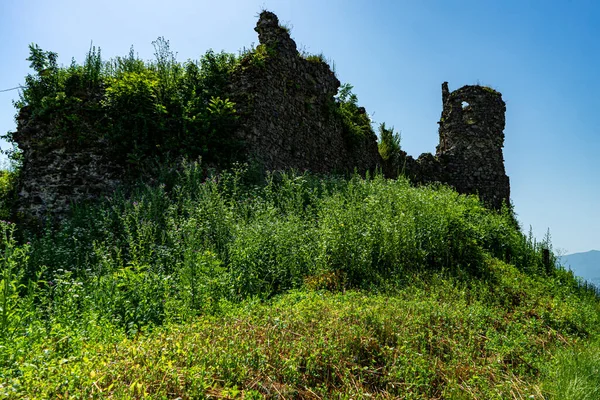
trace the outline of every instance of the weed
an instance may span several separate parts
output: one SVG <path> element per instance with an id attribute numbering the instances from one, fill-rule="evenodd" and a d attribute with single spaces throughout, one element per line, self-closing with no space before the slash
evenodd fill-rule
<path id="1" fill-rule="evenodd" d="M 14 239 L 15 225 L 2 222 L 4 252 L 1 289 L 0 392 L 6 398 L 53 398 L 69 396 L 147 397 L 274 396 L 449 398 L 505 398 L 509 396 L 541 398 L 574 385 L 580 390 L 594 386 L 595 357 L 578 350 L 579 358 L 560 352 L 553 365 L 552 354 L 566 343 L 583 343 L 598 334 L 600 308 L 596 291 L 578 282 L 569 271 L 547 264 L 543 249 L 551 249 L 549 236 L 540 242 L 519 232 L 508 209 L 500 213 L 484 208 L 476 197 L 460 195 L 445 186 L 412 188 L 406 179 L 314 177 L 308 174 L 273 173 L 260 185 L 246 177 L 243 165 L 213 176 L 197 163 L 185 163 L 164 186 L 141 185 L 127 196 L 116 194 L 99 205 L 81 206 L 61 225 L 22 245 Z M 553 377 L 564 374 L 564 382 Z"/>

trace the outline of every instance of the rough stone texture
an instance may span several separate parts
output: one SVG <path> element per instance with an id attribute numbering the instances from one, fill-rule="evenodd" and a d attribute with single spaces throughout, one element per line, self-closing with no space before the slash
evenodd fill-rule
<path id="1" fill-rule="evenodd" d="M 112 191 L 121 183 L 122 170 L 113 163 L 105 154 L 106 144 L 98 142 L 82 150 L 68 144 L 56 140 L 56 135 L 51 124 L 36 118 L 31 117 L 28 108 L 24 107 L 20 112 L 18 118 L 17 130 L 12 137 L 18 144 L 23 153 L 23 160 L 18 191 L 19 201 L 17 212 L 21 219 L 28 220 L 32 219 L 38 223 L 48 222 L 48 218 L 64 216 L 69 210 L 72 203 L 92 199 Z"/>
<path id="2" fill-rule="evenodd" d="M 439 142 L 435 157 L 430 154 L 423 154 L 416 160 L 404 153 L 404 162 L 407 175 L 414 181 L 419 183 L 440 182 L 454 187 L 458 192 L 468 194 L 478 194 L 482 201 L 492 208 L 499 209 L 505 204 L 509 206 L 510 192 L 509 179 L 505 172 L 502 148 L 504 143 L 505 112 L 506 108 L 500 93 L 490 88 L 481 86 L 465 86 L 453 92 L 448 91 L 448 82 L 443 82 L 442 87 L 443 110 L 439 124 Z"/>
<path id="3" fill-rule="evenodd" d="M 510 196 L 509 179 L 505 172 L 503 154 L 505 118 L 506 106 L 499 92 L 483 86 L 465 86 L 449 94 L 447 81 L 442 86 L 443 90 L 443 108 L 439 130 L 440 141 L 436 154 L 448 175 L 448 183 L 462 193 L 478 193 L 481 199 L 494 208 L 501 208 L 503 203 L 508 204 Z"/>
<path id="4" fill-rule="evenodd" d="M 305 59 L 299 55 L 295 43 L 273 13 L 262 12 L 255 29 L 258 33 L 263 58 L 245 57 L 234 72 L 230 85 L 230 96 L 240 116 L 237 136 L 245 142 L 248 155 L 262 163 L 267 171 L 291 168 L 321 173 L 373 170 L 383 164 L 377 149 L 376 135 L 372 132 L 365 139 L 352 142 L 346 136 L 341 119 L 334 109 L 334 97 L 341 84 L 325 62 L 317 58 Z M 505 106 L 500 93 L 482 86 L 465 86 L 451 93 L 446 82 L 442 86 L 443 109 L 439 126 L 440 142 L 435 156 L 426 152 L 416 159 L 402 151 L 399 171 L 385 171 L 391 177 L 403 172 L 415 183 L 441 182 L 453 186 L 461 193 L 478 194 L 488 206 L 498 209 L 509 203 L 510 187 L 504 168 L 502 150 L 504 140 Z M 17 131 L 12 136 L 23 152 L 23 165 L 19 190 L 20 200 L 18 212 L 27 218 L 42 220 L 66 215 L 72 203 L 95 198 L 110 193 L 123 181 L 124 168 L 109 157 L 106 144 L 99 139 L 87 143 L 83 148 L 61 141 L 61 134 L 53 127 L 51 118 L 46 120 L 31 116 L 26 106 L 20 111 Z"/>
<path id="5" fill-rule="evenodd" d="M 377 137 L 373 131 L 362 141 L 349 143 L 344 137 L 342 121 L 332 109 L 340 83 L 327 64 L 315 58 L 310 61 L 301 57 L 287 30 L 279 25 L 278 16 L 265 10 L 260 15 L 256 28 L 262 50 L 268 54 L 263 63 L 254 63 L 244 60 L 233 76 L 231 87 L 233 100 L 241 117 L 238 135 L 246 144 L 247 152 L 262 163 L 267 170 L 291 168 L 322 173 L 337 171 L 341 172 L 357 170 L 362 173 L 380 166 L 381 161 L 377 148 Z"/>

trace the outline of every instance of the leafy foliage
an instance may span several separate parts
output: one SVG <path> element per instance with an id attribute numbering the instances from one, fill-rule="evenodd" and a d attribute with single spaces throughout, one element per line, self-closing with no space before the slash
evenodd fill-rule
<path id="1" fill-rule="evenodd" d="M 397 172 L 401 167 L 401 159 L 402 152 L 400 144 L 401 140 L 400 134 L 394 132 L 394 128 L 386 128 L 385 123 L 381 123 L 379 127 L 379 135 L 378 150 L 381 157 L 388 170 L 392 172 Z"/>
<path id="2" fill-rule="evenodd" d="M 347 83 L 340 86 L 336 100 L 336 110 L 343 122 L 345 136 L 350 145 L 355 145 L 365 139 L 374 135 L 371 125 L 371 121 L 364 108 L 358 106 L 358 97 L 352 92 L 353 86 Z"/>
<path id="3" fill-rule="evenodd" d="M 41 113 L 48 106 L 48 102 L 56 96 L 61 86 L 61 77 L 63 76 L 57 63 L 58 53 L 43 51 L 37 44 L 29 44 L 30 55 L 27 59 L 30 63 L 30 68 L 35 71 L 36 75 L 28 74 L 25 80 L 25 88 L 22 93 L 20 101 L 15 105 L 19 108 L 28 105 Z"/>
<path id="4" fill-rule="evenodd" d="M 542 399 L 539 383 L 551 364 L 548 352 L 564 343 L 579 342 L 599 333 L 600 305 L 596 291 L 578 282 L 571 273 L 543 261 L 546 242 L 538 243 L 517 230 L 510 214 L 487 210 L 472 196 L 462 196 L 445 187 L 412 188 L 405 179 L 387 180 L 382 177 L 341 179 L 282 173 L 270 175 L 264 185 L 251 185 L 240 168 L 208 178 L 197 163 L 187 163 L 169 190 L 163 185 L 139 187 L 129 199 L 117 194 L 98 206 L 78 206 L 70 220 L 23 245 L 14 240 L 14 224 L 0 223 L 4 237 L 0 292 L 0 393 L 7 398 L 54 398 L 66 395 L 161 398 L 167 395 L 272 397 L 275 392 L 297 397 L 309 390 L 325 398 L 339 392 L 358 397 L 371 393 L 389 397 L 436 398 L 460 397 L 465 390 L 481 398 L 505 398 L 509 392 Z"/>
<path id="5" fill-rule="evenodd" d="M 0 170 L 0 219 L 5 220 L 10 220 L 13 216 L 13 212 L 18 198 L 17 189 L 17 185 L 19 177 L 18 169 L 14 168 L 11 170 Z"/>
<path id="6" fill-rule="evenodd" d="M 176 159 L 183 156 L 193 159 L 202 157 L 206 163 L 226 166 L 238 158 L 241 152 L 241 143 L 233 137 L 237 119 L 235 104 L 227 98 L 227 88 L 229 75 L 237 65 L 237 59 L 231 54 L 209 51 L 198 61 L 177 62 L 164 37 L 155 40 L 155 62 L 144 62 L 136 57 L 132 48 L 128 56 L 102 61 L 100 49 L 91 47 L 82 66 L 73 62 L 69 68 L 58 67 L 56 53 L 42 51 L 37 45 L 30 45 L 31 68 L 36 72 L 27 76 L 24 90 L 15 106 L 19 108 L 27 106 L 33 116 L 49 119 L 59 137 L 47 138 L 49 142 L 73 147 L 95 145 L 99 142 L 106 143 L 116 161 L 130 166 L 130 171 L 142 170 L 142 164 L 152 160 Z"/>
<path id="7" fill-rule="evenodd" d="M 486 256 L 511 261 L 517 268 L 531 274 L 552 275 L 542 261 L 543 243 L 535 243 L 516 230 L 509 213 L 497 214 L 481 206 L 475 197 L 460 196 L 446 187 L 411 189 L 407 180 L 388 181 L 380 176 L 366 180 L 356 177 L 348 181 L 334 179 L 318 180 L 308 175 L 271 175 L 265 186 L 247 186 L 240 172 L 205 179 L 205 172 L 195 163 L 186 167 L 170 192 L 164 186 L 143 188 L 129 200 L 116 196 L 99 208 L 77 208 L 73 219 L 56 232 L 50 231 L 32 243 L 32 252 L 26 270 L 30 279 L 43 270 L 50 281 L 64 272 L 84 281 L 99 274 L 105 279 L 136 279 L 133 274 L 165 274 L 181 290 L 177 280 L 184 281 L 193 293 L 175 292 L 197 309 L 199 296 L 209 303 L 225 298 L 235 300 L 256 296 L 269 297 L 293 289 L 300 288 L 314 277 L 331 275 L 343 282 L 341 289 L 386 287 L 386 282 L 399 280 L 412 270 L 451 271 L 459 275 L 486 277 Z M 156 323 L 166 319 L 167 311 L 156 311 L 159 317 L 139 320 L 139 324 Z M 147 290 L 165 290 L 162 294 L 155 293 L 152 297 L 166 299 L 175 295 L 167 286 Z M 201 296 L 195 292 L 201 286 L 211 289 Z M 102 307 L 103 302 L 96 298 L 90 307 Z M 114 315 L 113 311 L 97 309 L 103 315 Z M 115 292 L 103 289 L 103 293 L 128 293 L 125 289 Z"/>

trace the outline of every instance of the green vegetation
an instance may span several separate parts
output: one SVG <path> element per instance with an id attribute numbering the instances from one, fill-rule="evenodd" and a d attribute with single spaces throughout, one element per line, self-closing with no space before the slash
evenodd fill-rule
<path id="1" fill-rule="evenodd" d="M 400 134 L 394 132 L 394 128 L 386 128 L 385 123 L 381 123 L 379 127 L 379 134 L 378 151 L 383 161 L 385 170 L 395 173 L 401 172 L 402 166 L 402 152 L 400 144 L 401 140 Z"/>
<path id="2" fill-rule="evenodd" d="M 12 168 L 9 170 L 0 170 L 0 220 L 8 220 L 12 218 L 17 199 L 17 185 L 19 173 L 17 168 Z"/>
<path id="3" fill-rule="evenodd" d="M 245 158 L 242 142 L 234 136 L 239 116 L 235 104 L 228 98 L 231 75 L 237 68 L 264 67 L 267 60 L 275 55 L 275 50 L 262 44 L 243 52 L 237 57 L 232 54 L 209 51 L 197 61 L 177 62 L 167 40 L 159 38 L 153 43 L 155 50 L 155 60 L 146 62 L 138 58 L 132 48 L 127 56 L 104 61 L 99 48 L 91 47 L 82 66 L 73 61 L 69 67 L 59 67 L 57 53 L 42 50 L 38 45 L 30 44 L 30 65 L 34 72 L 28 75 L 20 100 L 14 103 L 17 110 L 25 107 L 32 116 L 43 120 L 51 126 L 53 135 L 43 138 L 43 146 L 48 149 L 58 147 L 77 148 L 102 147 L 111 152 L 110 158 L 125 167 L 134 177 L 149 166 L 183 158 L 194 159 L 201 157 L 206 165 L 226 167 Z M 330 111 L 338 114 L 343 123 L 345 136 L 351 146 L 373 135 L 370 118 L 360 106 L 350 84 L 341 87 Z M 327 64 L 323 55 L 303 55 L 310 62 Z M 11 151 L 9 156 L 18 161 L 19 153 Z M 3 139 L 13 143 L 11 135 L 7 134 Z"/>
<path id="4" fill-rule="evenodd" d="M 499 95 L 499 92 L 492 88 L 488 86 L 482 86 L 480 85 L 484 90 L 492 94 Z"/>
<path id="5" fill-rule="evenodd" d="M 260 44 L 257 46 L 255 48 L 253 44 L 250 49 L 246 49 L 241 52 L 239 64 L 244 68 L 246 68 L 250 66 L 262 68 L 265 68 L 267 60 L 271 57 L 275 56 L 277 52 L 275 48 L 264 44 Z"/>
<path id="6" fill-rule="evenodd" d="M 552 398 L 563 400 L 590 400 L 600 398 L 600 345 L 598 341 L 592 342 L 588 341 L 575 347 L 570 347 L 560 350 L 555 358 L 552 370 L 550 375 L 546 382 L 545 388 L 548 393 L 552 394 Z"/>
<path id="7" fill-rule="evenodd" d="M 388 180 L 380 175 L 344 178 L 280 173 L 257 177 L 238 164 L 241 143 L 232 138 L 238 116 L 235 104 L 228 99 L 227 88 L 235 68 L 264 67 L 275 51 L 262 44 L 239 56 L 209 51 L 198 61 L 177 62 L 166 40 L 158 38 L 154 62 L 144 62 L 133 54 L 103 62 L 100 51 L 92 47 L 83 65 L 58 66 L 56 54 L 32 45 L 29 61 L 35 73 L 26 77 L 26 88 L 16 106 L 49 123 L 60 135 L 42 138 L 44 147 L 109 145 L 115 159 L 137 175 L 153 162 L 160 166 L 153 185 L 141 185 L 108 196 L 97 204 L 77 204 L 68 219 L 33 234 L 10 222 L 0 220 L 0 397 L 12 399 L 80 398 L 117 399 L 268 398 L 547 399 L 595 399 L 599 396 L 600 300 L 597 289 L 579 281 L 558 265 L 552 254 L 549 234 L 541 243 L 519 231 L 511 210 L 495 211 L 484 208 L 476 197 L 460 195 L 445 186 L 412 187 L 406 179 Z M 330 110 L 342 119 L 345 137 L 352 146 L 373 136 L 371 121 L 348 83 L 342 86 Z M 381 123 L 379 151 L 388 168 L 399 170 L 402 156 L 399 135 Z M 19 166 L 0 175 L 0 218 L 11 218 Z M 309 62 L 324 63 L 323 55 L 305 56 Z M 215 165 L 231 167 L 218 173 L 210 172 Z"/>
<path id="8" fill-rule="evenodd" d="M 1 221 L 0 332 L 0 394 L 7 398 L 257 398 L 296 397 L 351 398 L 370 396 L 384 398 L 544 398 L 573 386 L 579 390 L 594 387 L 598 365 L 597 353 L 575 351 L 599 336 L 600 303 L 595 290 L 579 283 L 570 272 L 543 264 L 542 251 L 550 242 L 537 243 L 517 230 L 509 212 L 498 213 L 485 209 L 475 197 L 459 195 L 446 187 L 411 187 L 406 179 L 387 180 L 382 177 L 341 179 L 289 174 L 269 175 L 264 185 L 250 184 L 242 168 L 206 178 L 206 172 L 195 163 L 185 165 L 170 186 L 141 186 L 127 199 L 118 194 L 95 206 L 80 205 L 60 227 L 17 242 L 17 226 Z"/>
<path id="9" fill-rule="evenodd" d="M 345 139 L 350 146 L 355 146 L 367 139 L 375 135 L 371 125 L 371 120 L 364 108 L 358 106 L 358 100 L 357 95 L 352 92 L 353 86 L 347 83 L 341 85 L 336 98 L 336 106 L 335 110 L 340 117 L 342 121 L 344 129 L 344 135 Z"/>
<path id="10" fill-rule="evenodd" d="M 302 56 L 308 61 L 311 62 L 318 64 L 321 63 L 328 65 L 326 58 L 323 53 L 318 53 L 320 54 L 307 54 Z"/>
<path id="11" fill-rule="evenodd" d="M 143 162 L 164 161 L 181 157 L 195 158 L 201 157 L 209 164 L 228 165 L 240 156 L 241 143 L 233 137 L 237 116 L 235 106 L 228 98 L 226 87 L 229 82 L 229 76 L 239 62 L 232 54 L 208 52 L 198 61 L 177 62 L 166 40 L 159 38 L 153 44 L 155 48 L 155 61 L 145 62 L 136 57 L 132 49 L 128 55 L 103 62 L 100 50 L 92 46 L 83 65 L 73 63 L 67 68 L 58 66 L 56 53 L 43 51 L 36 45 L 31 45 L 29 61 L 34 72 L 26 77 L 26 84 L 19 101 L 14 105 L 18 108 L 27 107 L 32 116 L 47 120 L 58 134 L 45 139 L 47 148 L 60 145 L 72 148 L 92 146 L 99 142 L 108 144 L 113 160 L 128 166 L 135 172 L 141 170 Z"/>

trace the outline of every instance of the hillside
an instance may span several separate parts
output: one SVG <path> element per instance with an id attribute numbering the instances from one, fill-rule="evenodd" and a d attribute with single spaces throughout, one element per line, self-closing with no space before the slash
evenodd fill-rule
<path id="1" fill-rule="evenodd" d="M 561 263 L 572 270 L 574 274 L 600 287 L 600 251 L 596 250 L 592 250 L 587 252 L 570 254 L 561 257 Z"/>
<path id="2" fill-rule="evenodd" d="M 157 186 L 142 185 L 127 198 L 118 195 L 106 198 L 103 204 L 77 207 L 58 229 L 47 229 L 40 237 L 17 231 L 14 224 L 0 222 L 3 235 L 0 358 L 0 392 L 4 398 L 366 398 L 587 398 L 598 397 L 598 333 L 600 329 L 600 303 L 595 291 L 579 284 L 569 272 L 543 262 L 542 248 L 519 232 L 509 212 L 500 213 L 484 208 L 475 197 L 460 195 L 445 186 L 413 188 L 405 179 L 316 177 L 308 175 L 274 174 L 261 184 L 242 170 L 211 176 L 198 164 L 188 164 Z"/>
<path id="3" fill-rule="evenodd" d="M 0 324 L 0 397 L 11 399 L 191 399 L 328 398 L 485 399 L 600 399 L 600 296 L 598 290 L 559 264 L 548 238 L 541 242 L 523 234 L 512 210 L 503 153 L 506 104 L 498 90 L 471 84 L 453 91 L 444 82 L 436 154 L 426 153 L 415 159 L 400 149 L 400 135 L 380 124 L 378 140 L 370 118 L 347 83 L 342 86 L 323 56 L 302 53 L 273 12 L 261 11 L 256 27 L 260 44 L 237 55 L 209 51 L 197 61 L 178 62 L 164 37 L 154 42 L 156 61 L 143 61 L 131 54 L 106 61 L 93 46 L 82 65 L 59 66 L 56 53 L 30 45 L 31 69 L 17 106 L 18 130 L 4 137 L 14 145 L 14 170 L 0 173 Z"/>

